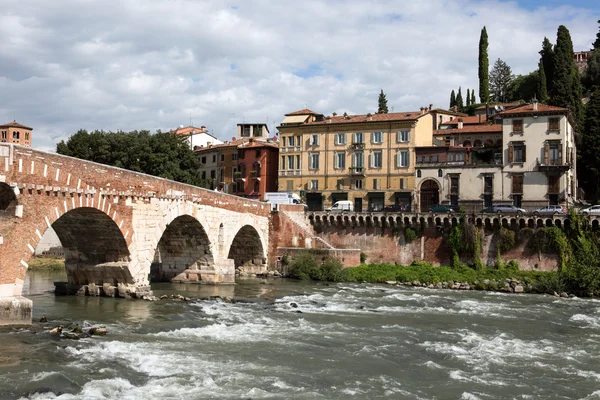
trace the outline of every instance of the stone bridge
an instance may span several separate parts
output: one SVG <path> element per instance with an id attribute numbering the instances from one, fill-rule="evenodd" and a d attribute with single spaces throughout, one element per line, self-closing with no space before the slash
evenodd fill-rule
<path id="1" fill-rule="evenodd" d="M 269 249 L 270 205 L 168 180 L 78 159 L 7 144 L 0 144 L 0 324 L 31 323 L 31 301 L 21 296 L 29 261 L 46 230 L 51 227 L 55 230 L 64 248 L 68 282 L 61 288 L 70 293 L 130 297 L 137 297 L 150 292 L 150 280 L 172 280 L 195 281 L 210 283 L 234 283 L 235 267 L 260 270 L 266 269 Z"/>

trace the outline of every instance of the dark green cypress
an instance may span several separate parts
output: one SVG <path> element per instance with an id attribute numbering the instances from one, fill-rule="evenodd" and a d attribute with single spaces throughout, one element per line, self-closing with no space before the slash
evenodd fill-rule
<path id="1" fill-rule="evenodd" d="M 479 83 L 479 95 L 481 103 L 487 103 L 489 100 L 489 70 L 488 47 L 488 37 L 486 27 L 484 26 L 481 31 L 479 45 L 478 69 Z"/>
<path id="2" fill-rule="evenodd" d="M 456 106 L 457 106 L 459 111 L 462 111 L 464 107 L 464 103 L 461 91 L 461 87 L 460 86 L 457 94 L 456 97 Z"/>
<path id="3" fill-rule="evenodd" d="M 548 100 L 547 84 L 543 61 L 540 58 L 539 65 L 538 76 L 537 97 L 540 103 L 546 103 Z"/>
<path id="4" fill-rule="evenodd" d="M 470 100 L 471 105 L 477 104 L 476 103 L 475 91 L 474 88 L 471 92 L 471 102 Z"/>
<path id="5" fill-rule="evenodd" d="M 470 89 L 468 87 L 466 95 L 466 108 L 470 107 L 471 103 Z"/>
<path id="6" fill-rule="evenodd" d="M 549 93 L 553 90 L 554 68 L 554 60 L 555 56 L 552 44 L 547 37 L 545 37 L 542 44 L 542 49 L 539 53 L 541 56 L 541 60 L 544 68 L 544 72 L 546 77 L 546 84 L 547 92 Z"/>
<path id="7" fill-rule="evenodd" d="M 594 205 L 600 198 L 600 185 L 597 184 L 600 179 L 600 88 L 595 86 L 595 90 L 592 94 L 586 108 L 585 120 L 581 137 L 581 142 L 578 160 L 578 176 L 582 187 L 586 194 L 586 199 L 590 200 Z"/>
<path id="8" fill-rule="evenodd" d="M 382 88 L 378 99 L 378 109 L 377 113 L 380 114 L 384 113 L 388 113 L 387 99 L 385 94 L 384 93 Z"/>
<path id="9" fill-rule="evenodd" d="M 454 90 L 452 90 L 450 97 L 450 108 L 454 108 L 452 107 L 456 106 L 456 96 Z"/>
<path id="10" fill-rule="evenodd" d="M 596 35 L 596 39 L 593 43 L 593 49 L 600 49 L 600 29 L 599 31 Z M 600 20 L 597 20 L 598 24 L 600 24 Z"/>

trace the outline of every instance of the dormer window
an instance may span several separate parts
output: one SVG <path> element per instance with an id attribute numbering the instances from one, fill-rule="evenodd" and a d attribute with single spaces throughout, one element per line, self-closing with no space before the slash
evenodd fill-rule
<path id="1" fill-rule="evenodd" d="M 523 128 L 523 120 L 521 119 L 517 119 L 512 121 L 512 132 L 515 133 L 523 133 L 524 129 Z"/>

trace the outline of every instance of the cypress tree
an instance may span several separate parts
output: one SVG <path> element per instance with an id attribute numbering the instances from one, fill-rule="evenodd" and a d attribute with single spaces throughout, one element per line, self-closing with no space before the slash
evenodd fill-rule
<path id="1" fill-rule="evenodd" d="M 584 76 L 583 83 L 587 90 L 590 90 L 592 87 L 597 85 L 600 86 L 600 30 L 597 34 L 595 42 L 593 44 L 592 54 L 588 57 L 587 62 L 587 67 L 585 71 Z M 600 25 L 600 20 L 598 22 Z"/>
<path id="2" fill-rule="evenodd" d="M 469 108 L 471 104 L 471 101 L 470 90 L 468 87 L 466 95 L 466 108 Z"/>
<path id="3" fill-rule="evenodd" d="M 549 93 L 553 90 L 554 68 L 554 60 L 555 56 L 552 44 L 547 37 L 545 37 L 542 44 L 542 49 L 539 53 L 541 56 L 541 61 L 543 65 L 546 78 L 546 84 L 547 92 Z"/>
<path id="4" fill-rule="evenodd" d="M 596 39 L 593 43 L 593 49 L 600 49 L 600 29 L 599 31 L 596 35 Z M 598 24 L 600 24 L 600 20 L 597 20 Z"/>
<path id="5" fill-rule="evenodd" d="M 459 111 L 462 111 L 464 107 L 464 103 L 461 91 L 461 87 L 459 87 L 458 93 L 456 96 L 456 104 L 458 108 Z"/>
<path id="6" fill-rule="evenodd" d="M 600 178 L 600 87 L 595 87 L 586 108 L 585 119 L 581 141 L 578 164 L 578 177 L 586 194 L 586 198 L 595 204 L 600 197 L 600 187 L 597 182 Z"/>
<path id="7" fill-rule="evenodd" d="M 471 102 L 470 100 L 471 105 L 477 104 L 476 103 L 475 91 L 474 88 L 471 92 Z"/>
<path id="8" fill-rule="evenodd" d="M 452 108 L 457 105 L 456 102 L 456 98 L 454 90 L 452 90 L 450 97 L 450 108 Z"/>
<path id="9" fill-rule="evenodd" d="M 486 27 L 484 26 L 481 31 L 479 45 L 479 55 L 478 60 L 479 68 L 478 72 L 479 80 L 479 95 L 481 103 L 487 103 L 489 100 L 489 77 L 488 42 L 488 37 Z"/>
<path id="10" fill-rule="evenodd" d="M 540 103 L 545 103 L 548 101 L 548 97 L 546 77 L 543 63 L 541 58 L 539 62 L 538 78 L 537 93 L 537 97 Z"/>
<path id="11" fill-rule="evenodd" d="M 378 99 L 378 109 L 377 113 L 379 114 L 384 113 L 388 113 L 388 109 L 386 96 L 384 93 L 382 88 Z"/>

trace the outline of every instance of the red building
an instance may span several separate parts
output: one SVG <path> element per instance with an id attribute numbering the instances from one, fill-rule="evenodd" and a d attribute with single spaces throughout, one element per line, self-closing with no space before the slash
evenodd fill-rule
<path id="1" fill-rule="evenodd" d="M 234 194 L 240 196 L 259 199 L 263 200 L 265 192 L 276 192 L 278 189 L 278 165 L 279 147 L 277 142 L 270 140 L 257 140 L 251 137 L 248 141 L 238 146 L 238 167 L 235 173 L 237 190 Z"/>

